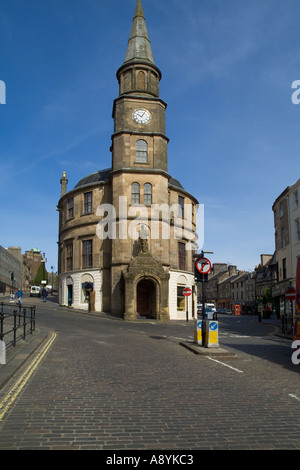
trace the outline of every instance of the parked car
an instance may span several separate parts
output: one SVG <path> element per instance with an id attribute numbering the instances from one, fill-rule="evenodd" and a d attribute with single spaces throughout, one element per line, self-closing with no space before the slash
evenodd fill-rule
<path id="1" fill-rule="evenodd" d="M 219 308 L 217 311 L 218 314 L 232 314 L 232 311 L 229 309 Z"/>
<path id="2" fill-rule="evenodd" d="M 224 309 L 224 313 L 227 314 L 231 315 L 232 313 L 233 312 L 229 309 Z"/>
<path id="3" fill-rule="evenodd" d="M 32 286 L 30 292 L 30 297 L 35 296 L 41 297 L 41 288 L 38 286 Z"/>

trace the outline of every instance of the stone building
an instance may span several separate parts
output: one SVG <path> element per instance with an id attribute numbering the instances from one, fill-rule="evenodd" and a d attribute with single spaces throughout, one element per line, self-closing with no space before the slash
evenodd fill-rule
<path id="1" fill-rule="evenodd" d="M 133 320 L 139 317 L 149 317 L 164 321 L 171 319 L 185 319 L 187 304 L 190 316 L 196 316 L 196 302 L 193 259 L 196 237 L 196 208 L 198 201 L 182 187 L 178 180 L 168 174 L 168 139 L 165 128 L 166 103 L 160 98 L 159 91 L 161 72 L 154 61 L 141 1 L 137 0 L 135 12 L 125 60 L 117 72 L 119 87 L 119 96 L 114 100 L 113 107 L 114 128 L 111 145 L 111 167 L 83 177 L 73 189 L 68 191 L 66 173 L 61 177 L 61 197 L 58 203 L 59 219 L 59 303 L 77 308 L 108 312 L 128 320 Z M 185 287 L 193 289 L 193 296 L 186 298 L 182 295 Z"/>
<path id="2" fill-rule="evenodd" d="M 238 276 L 234 278 L 231 282 L 231 293 L 232 305 L 235 309 L 236 304 L 239 306 L 239 310 L 241 314 L 252 313 L 254 305 L 255 297 L 255 281 L 251 274 L 244 271 L 240 271 Z"/>
<path id="3" fill-rule="evenodd" d="M 214 303 L 217 308 L 218 306 L 219 294 L 219 290 L 218 288 L 219 282 L 223 280 L 229 276 L 228 267 L 226 263 L 214 263 L 212 267 L 211 271 L 208 275 L 208 280 L 204 283 L 204 287 L 205 297 L 207 302 Z M 202 289 L 198 289 L 198 301 L 202 303 Z"/>
<path id="4" fill-rule="evenodd" d="M 19 287 L 25 292 L 30 290 L 30 286 L 33 285 L 38 269 L 41 264 L 42 260 L 42 254 L 40 250 L 36 248 L 30 250 L 26 250 L 24 254 L 21 253 L 21 247 L 8 247 L 6 251 L 10 255 L 16 260 L 20 263 L 21 269 L 21 274 L 16 274 L 20 269 L 16 267 L 14 259 L 12 261 L 16 269 L 11 269 L 11 272 L 15 271 L 14 276 L 14 287 Z M 9 289 L 12 287 L 11 283 L 8 283 Z M 2 291 L 4 289 L 2 285 Z M 0 290 L 1 292 L 1 285 Z"/>
<path id="5" fill-rule="evenodd" d="M 21 273 L 22 265 L 21 261 L 6 249 L 0 245 L 0 292 L 4 295 L 16 290 L 16 289 L 21 287 L 22 274 Z"/>
<path id="6" fill-rule="evenodd" d="M 234 312 L 235 305 L 239 305 L 241 314 L 253 313 L 255 309 L 255 274 L 253 271 L 252 273 L 238 270 L 236 266 L 228 265 L 225 263 L 214 263 L 211 272 L 208 277 L 208 280 L 205 286 L 205 295 L 207 302 L 213 302 L 218 309 L 229 309 Z M 201 296 L 197 297 L 202 301 L 201 300 Z"/>
<path id="7" fill-rule="evenodd" d="M 30 287 L 33 283 L 38 271 L 42 261 L 42 253 L 39 249 L 35 248 L 30 250 L 26 250 L 24 255 L 22 257 L 22 261 L 23 265 L 22 268 L 23 284 L 22 284 L 25 291 L 30 289 Z"/>
<path id="8" fill-rule="evenodd" d="M 280 316 L 291 313 L 291 303 L 285 299 L 285 293 L 288 287 L 296 287 L 296 269 L 298 260 L 300 257 L 300 178 L 296 183 L 288 187 L 278 196 L 273 205 L 275 236 L 275 252 L 276 272 L 276 278 L 277 282 L 273 286 L 273 296 L 277 312 Z M 293 313 L 295 310 L 295 302 L 293 302 L 292 307 Z"/>

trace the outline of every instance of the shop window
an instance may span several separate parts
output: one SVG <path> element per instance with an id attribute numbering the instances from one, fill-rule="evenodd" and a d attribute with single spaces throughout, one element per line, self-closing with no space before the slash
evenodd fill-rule
<path id="1" fill-rule="evenodd" d="M 185 311 L 185 296 L 183 295 L 183 291 L 185 287 L 186 286 L 177 286 L 177 310 L 180 311 Z"/>

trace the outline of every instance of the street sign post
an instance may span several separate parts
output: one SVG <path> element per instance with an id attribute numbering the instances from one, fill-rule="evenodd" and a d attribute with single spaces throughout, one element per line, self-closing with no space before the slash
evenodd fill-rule
<path id="1" fill-rule="evenodd" d="M 207 281 L 208 279 L 208 274 L 211 270 L 211 263 L 208 259 L 203 257 L 200 257 L 196 260 L 195 265 L 195 280 L 202 283 Z"/>
<path id="2" fill-rule="evenodd" d="M 183 290 L 183 295 L 186 297 L 188 297 L 192 294 L 192 290 L 188 287 Z M 186 320 L 188 323 L 188 298 L 186 300 Z"/>
<path id="3" fill-rule="evenodd" d="M 209 347 L 217 347 L 219 346 L 218 339 L 218 322 L 216 321 L 209 321 L 209 324 L 207 329 L 206 330 L 207 339 L 206 340 L 206 346 Z"/>
<path id="4" fill-rule="evenodd" d="M 198 258 L 196 261 L 196 268 L 199 272 L 201 274 L 208 274 L 211 270 L 211 262 L 206 258 Z"/>
<path id="5" fill-rule="evenodd" d="M 192 290 L 189 288 L 185 288 L 183 291 L 183 295 L 187 297 L 191 295 L 192 294 Z"/>
<path id="6" fill-rule="evenodd" d="M 208 276 L 208 274 L 211 270 L 211 264 L 210 260 L 202 256 L 201 256 L 196 260 L 195 265 L 195 280 L 201 282 L 202 284 L 202 316 L 204 320 L 205 308 L 205 299 L 204 288 L 204 284 L 207 280 Z"/>
<path id="7" fill-rule="evenodd" d="M 285 295 L 286 299 L 292 301 L 296 299 L 296 290 L 292 287 L 291 287 L 286 290 Z"/>
<path id="8" fill-rule="evenodd" d="M 285 293 L 285 297 L 287 301 L 290 301 L 290 304 L 291 316 L 293 316 L 293 302 L 296 298 L 296 291 L 293 287 L 289 287 L 286 291 Z"/>
<path id="9" fill-rule="evenodd" d="M 201 320 L 196 320 L 195 324 L 194 341 L 197 344 L 202 345 L 202 340 L 203 342 L 202 335 L 202 325 L 203 321 Z"/>

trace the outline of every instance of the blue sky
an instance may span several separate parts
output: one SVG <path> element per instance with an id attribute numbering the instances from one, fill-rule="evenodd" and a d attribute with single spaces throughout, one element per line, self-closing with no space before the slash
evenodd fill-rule
<path id="1" fill-rule="evenodd" d="M 252 270 L 259 262 L 261 253 L 274 253 L 274 231 L 272 205 L 279 194 L 300 177 L 300 106 L 292 103 L 292 82 L 300 79 L 300 0 L 142 0 L 144 12 L 155 61 L 162 72 L 160 96 L 168 105 L 166 117 L 167 135 L 170 139 L 168 150 L 169 172 L 176 179 L 205 206 L 205 235 L 204 250 L 214 252 L 210 261 L 235 264 L 240 269 Z M 57 270 L 58 215 L 56 207 L 60 194 L 60 180 L 63 170 L 67 172 L 69 191 L 85 175 L 111 166 L 110 146 L 113 129 L 112 111 L 113 101 L 118 95 L 116 72 L 124 61 L 137 0 L 2 0 L 0 8 L 0 79 L 6 83 L 6 105 L 0 105 L 1 213 L 0 245 L 5 246 L 21 246 L 23 251 L 37 247 L 46 253 L 48 271 L 52 264 Z"/>

